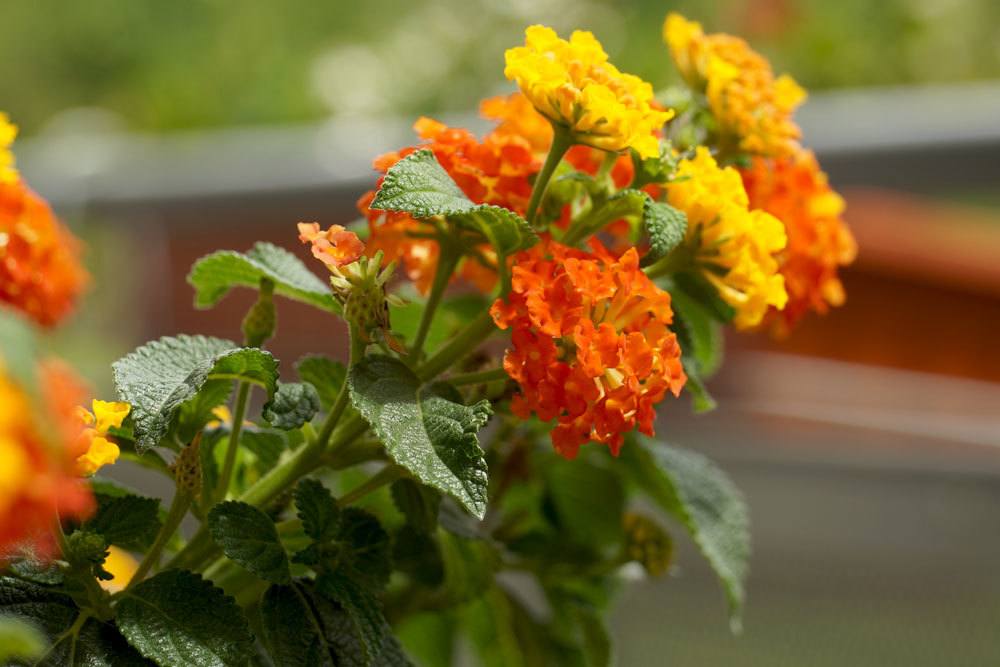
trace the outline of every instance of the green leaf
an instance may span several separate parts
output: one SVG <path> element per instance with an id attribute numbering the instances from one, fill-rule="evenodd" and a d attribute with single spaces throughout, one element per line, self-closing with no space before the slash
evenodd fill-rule
<path id="1" fill-rule="evenodd" d="M 352 507 L 342 510 L 337 540 L 343 549 L 342 560 L 345 565 L 353 569 L 355 574 L 369 581 L 372 586 L 381 587 L 387 583 L 392 570 L 391 555 L 391 539 L 375 516 L 364 510 Z"/>
<path id="2" fill-rule="evenodd" d="M 362 667 L 368 665 L 375 667 L 409 667 L 413 664 L 406 658 L 395 638 L 387 634 L 374 662 L 367 661 L 349 614 L 336 603 L 317 593 L 309 582 L 295 582 L 286 586 L 272 586 L 266 591 L 261 603 L 262 639 L 275 665 L 283 667 Z"/>
<path id="3" fill-rule="evenodd" d="M 328 637 L 324 616 L 335 614 L 337 608 L 297 583 L 285 586 L 273 585 L 265 592 L 261 602 L 262 639 L 275 665 L 286 667 L 337 667 L 336 653 L 337 647 Z"/>
<path id="4" fill-rule="evenodd" d="M 396 506 L 405 516 L 409 525 L 420 532 L 429 533 L 436 530 L 441 498 L 438 493 L 410 479 L 402 479 L 393 483 L 391 489 L 392 498 Z"/>
<path id="5" fill-rule="evenodd" d="M 596 550 L 608 545 L 619 543 L 622 535 L 622 521 L 625 505 L 625 495 L 623 486 L 617 475 L 605 468 L 599 467 L 581 459 L 569 461 L 555 455 L 547 455 L 541 467 L 546 483 L 545 487 L 554 507 L 560 525 L 571 542 Z"/>
<path id="6" fill-rule="evenodd" d="M 382 184 L 370 206 L 372 210 L 404 211 L 416 218 L 422 218 L 466 212 L 476 207 L 438 162 L 432 151 L 425 149 L 413 152 L 388 169 Z"/>
<path id="7" fill-rule="evenodd" d="M 39 658 L 46 649 L 46 639 L 35 625 L 22 619 L 8 616 L 0 616 L 0 664 L 12 664 L 15 659 L 27 660 Z"/>
<path id="8" fill-rule="evenodd" d="M 395 534 L 392 543 L 393 547 L 392 558 L 393 564 L 396 569 L 407 574 L 415 581 L 430 587 L 438 587 L 444 580 L 444 566 L 439 546 L 433 537 L 428 533 L 416 530 L 411 524 L 404 524 Z"/>
<path id="9" fill-rule="evenodd" d="M 649 239 L 650 246 L 648 251 L 643 258 L 643 265 L 649 265 L 666 256 L 684 240 L 687 230 L 687 218 L 685 213 L 663 202 L 657 202 L 647 196 L 644 206 L 642 219 L 645 232 Z"/>
<path id="10" fill-rule="evenodd" d="M 744 585 L 748 570 L 750 545 L 748 512 L 740 492 L 726 474 L 701 454 L 671 447 L 642 438 L 630 446 L 623 448 L 623 458 L 627 461 L 633 476 L 649 497 L 683 524 L 720 579 L 729 603 L 731 627 L 739 632 L 745 592 Z"/>
<path id="11" fill-rule="evenodd" d="M 246 620 L 234 600 L 195 573 L 179 570 L 166 570 L 126 591 L 116 607 L 117 621 L 122 633 L 139 652 L 161 665 L 178 667 L 190 665 L 229 667 L 244 667 L 253 652 L 253 639 Z"/>
<path id="12" fill-rule="evenodd" d="M 222 548 L 226 556 L 262 579 L 276 583 L 286 583 L 291 580 L 288 558 L 280 541 L 273 521 L 262 511 L 249 504 L 237 501 L 228 501 L 217 504 L 208 514 L 208 525 L 213 538 Z"/>
<path id="13" fill-rule="evenodd" d="M 124 548 L 140 551 L 148 548 L 154 540 L 160 528 L 160 504 L 158 500 L 132 495 L 113 497 L 101 494 L 96 494 L 97 512 L 83 527 L 103 536 L 108 544 L 114 544 Z"/>
<path id="14" fill-rule="evenodd" d="M 594 609 L 581 606 L 577 606 L 575 615 L 577 621 L 580 626 L 584 653 L 588 667 L 609 667 L 613 664 L 612 643 L 609 631 L 605 622 Z"/>
<path id="15" fill-rule="evenodd" d="M 381 605 L 373 593 L 358 581 L 344 574 L 342 569 L 335 572 L 322 574 L 316 579 L 315 586 L 318 593 L 337 603 L 347 615 L 353 627 L 353 633 L 361 647 L 365 664 L 370 665 L 378 655 L 389 631 L 387 622 L 384 617 Z"/>
<path id="16" fill-rule="evenodd" d="M 322 355 L 307 355 L 299 360 L 296 364 L 296 371 L 301 380 L 314 386 L 318 393 L 323 409 L 328 410 L 333 406 L 346 378 L 346 368 L 340 363 Z"/>
<path id="17" fill-rule="evenodd" d="M 494 547 L 484 540 L 463 538 L 445 531 L 439 531 L 439 542 L 444 565 L 445 577 L 444 589 L 450 601 L 457 604 L 470 601 L 482 595 L 494 585 L 494 576 L 499 566 L 499 556 Z"/>
<path id="18" fill-rule="evenodd" d="M 0 577 L 0 618 L 5 616 L 16 620 L 29 622 L 42 634 L 50 645 L 49 650 L 41 662 L 29 661 L 23 663 L 15 662 L 2 664 L 29 664 L 44 667 L 123 667 L 140 666 L 149 664 L 129 645 L 113 626 L 91 618 L 84 622 L 78 633 L 74 634 L 69 632 L 80 612 L 71 598 L 46 588 L 7 577 Z"/>
<path id="19" fill-rule="evenodd" d="M 259 473 L 264 474 L 270 471 L 279 461 L 282 453 L 288 445 L 282 433 L 244 426 L 240 434 L 240 447 L 252 453 L 257 459 L 255 467 Z"/>
<path id="20" fill-rule="evenodd" d="M 198 419 L 206 419 L 211 410 L 228 396 L 233 379 L 248 382 L 264 388 L 269 398 L 273 395 L 278 374 L 278 363 L 268 352 L 251 348 L 240 348 L 230 341 L 210 337 L 181 335 L 176 337 L 165 337 L 142 346 L 112 365 L 115 384 L 122 401 L 130 402 L 135 426 L 136 448 L 141 452 L 156 445 L 167 433 L 172 421 L 183 407 L 188 415 L 196 414 Z"/>
<path id="21" fill-rule="evenodd" d="M 524 218 L 509 209 L 503 207 L 483 204 L 478 206 L 467 212 L 452 214 L 447 216 L 449 221 L 465 229 L 477 232 L 492 245 L 501 258 L 535 245 L 539 240 L 537 235 Z"/>
<path id="22" fill-rule="evenodd" d="M 684 389 L 691 395 L 695 412 L 701 413 L 713 410 L 717 404 L 705 385 L 705 378 L 715 372 L 721 363 L 724 346 L 724 338 L 722 327 L 712 316 L 709 310 L 692 298 L 683 289 L 674 289 L 671 293 L 675 316 L 672 327 L 677 335 L 682 351 L 682 363 L 688 379 Z"/>
<path id="23" fill-rule="evenodd" d="M 331 493 L 320 481 L 313 479 L 303 479 L 297 485 L 294 492 L 294 500 L 298 517 L 302 522 L 305 533 L 316 542 L 328 542 L 336 538 L 340 527 L 340 514 L 339 509 Z"/>
<path id="24" fill-rule="evenodd" d="M 209 308 L 219 302 L 232 288 L 240 286 L 254 288 L 259 288 L 261 277 L 273 281 L 275 293 L 333 313 L 341 313 L 341 308 L 334 298 L 328 285 L 308 269 L 295 255 L 284 249 L 269 243 L 259 242 L 246 253 L 231 251 L 220 251 L 201 258 L 193 265 L 187 279 L 195 289 L 195 305 L 199 308 Z"/>
<path id="25" fill-rule="evenodd" d="M 439 383 L 424 387 L 414 373 L 402 362 L 386 356 L 372 356 L 355 365 L 349 373 L 348 384 L 353 404 L 381 439 L 394 462 L 405 468 L 423 483 L 455 498 L 470 512 L 481 519 L 485 514 L 487 502 L 487 465 L 476 434 L 486 423 L 492 411 L 486 400 L 469 406 L 462 404 L 460 395 L 452 387 Z"/>
<path id="26" fill-rule="evenodd" d="M 526 220 L 511 210 L 497 206 L 483 204 L 479 205 L 470 200 L 438 162 L 431 150 L 419 150 L 405 157 L 389 169 L 371 205 L 372 210 L 405 211 L 417 219 L 444 216 L 459 227 L 478 232 L 491 244 L 500 256 L 505 256 L 535 244 L 539 239 Z"/>
<path id="27" fill-rule="evenodd" d="M 425 343 L 425 348 L 431 350 L 437 349 L 470 321 L 490 307 L 490 302 L 482 294 L 469 292 L 443 299 L 435 312 Z M 402 341 L 412 341 L 417 333 L 426 304 L 420 300 L 408 300 L 403 304 L 390 304 L 390 320 L 393 333 Z"/>
<path id="28" fill-rule="evenodd" d="M 263 417 L 273 426 L 281 430 L 291 430 L 299 428 L 312 419 L 320 407 L 320 400 L 318 392 L 313 385 L 306 383 L 278 383 L 278 387 L 272 399 L 263 407 Z"/>
<path id="29" fill-rule="evenodd" d="M 483 667 L 505 667 L 509 665 L 526 665 L 527 660 L 514 627 L 514 610 L 507 597 L 499 587 L 493 586 L 480 598 L 462 608 L 459 615 Z"/>

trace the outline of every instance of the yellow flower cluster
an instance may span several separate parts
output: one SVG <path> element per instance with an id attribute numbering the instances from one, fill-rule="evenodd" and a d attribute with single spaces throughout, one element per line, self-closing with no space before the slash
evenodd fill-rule
<path id="1" fill-rule="evenodd" d="M 620 72 L 609 60 L 599 41 L 588 31 L 575 31 L 568 41 L 560 38 L 551 28 L 537 25 L 527 28 L 525 45 L 506 50 L 505 77 L 516 81 L 521 90 L 536 109 L 556 125 L 569 130 L 574 141 L 612 152 L 633 148 L 643 157 L 656 157 L 659 153 L 659 143 L 655 133 L 673 116 L 673 112 L 655 109 L 652 86 L 638 77 Z"/>
<path id="2" fill-rule="evenodd" d="M 755 154 L 776 157 L 787 156 L 796 151 L 801 132 L 792 119 L 793 111 L 805 100 L 806 92 L 790 77 L 784 74 L 776 78 L 768 61 L 750 48 L 743 39 L 724 34 L 705 35 L 700 24 L 672 12 L 666 18 L 663 29 L 663 37 L 682 76 L 692 88 L 705 93 L 711 112 L 719 124 L 723 139 L 733 140 L 741 150 Z"/>
<path id="3" fill-rule="evenodd" d="M 702 275 L 717 288 L 721 298 L 736 310 L 734 324 L 739 330 L 757 326 L 771 305 L 780 310 L 784 307 L 788 297 L 775 255 L 786 246 L 785 228 L 778 219 L 762 210 L 749 210 L 748 198 L 739 173 L 731 167 L 720 168 L 706 147 L 698 147 L 694 158 L 680 161 L 675 180 L 666 186 L 668 202 L 686 213 L 688 220 L 688 242 L 696 243 L 695 258 Z"/>
<path id="4" fill-rule="evenodd" d="M 16 182 L 18 174 L 14 167 L 14 157 L 10 148 L 17 134 L 17 127 L 10 122 L 8 116 L 4 113 L 0 111 L 0 184 Z"/>
<path id="5" fill-rule="evenodd" d="M 107 437 L 110 429 L 120 427 L 130 411 L 130 404 L 122 402 L 108 402 L 95 399 L 92 403 L 92 412 L 82 407 L 78 408 L 77 415 L 84 427 L 81 436 L 84 440 L 83 453 L 76 460 L 77 473 L 82 476 L 90 476 L 102 467 L 116 462 L 120 454 L 120 448 Z"/>

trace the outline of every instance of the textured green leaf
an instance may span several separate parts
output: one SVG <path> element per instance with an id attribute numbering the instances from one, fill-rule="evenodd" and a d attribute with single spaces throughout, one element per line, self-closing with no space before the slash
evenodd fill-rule
<path id="1" fill-rule="evenodd" d="M 304 424 L 312 419 L 320 407 L 320 400 L 318 392 L 312 384 L 304 383 L 279 383 L 273 398 L 263 407 L 263 417 L 274 427 L 283 430 L 290 430 L 299 428 Z"/>
<path id="2" fill-rule="evenodd" d="M 216 505 L 208 514 L 208 525 L 213 538 L 222 549 L 226 556 L 262 579 L 276 583 L 286 583 L 291 581 L 288 558 L 280 541 L 273 521 L 262 511 L 249 504 L 237 501 L 227 501 Z"/>
<path id="3" fill-rule="evenodd" d="M 737 631 L 740 627 L 750 549 L 748 512 L 740 492 L 726 474 L 701 454 L 668 446 L 641 438 L 634 446 L 625 446 L 622 458 L 627 460 L 633 476 L 648 495 L 666 511 L 677 518 L 688 531 L 722 582 L 729 604 L 731 626 Z"/>
<path id="4" fill-rule="evenodd" d="M 643 224 L 644 230 L 649 240 L 650 247 L 643 259 L 643 263 L 648 265 L 664 257 L 684 240 L 687 230 L 687 218 L 685 213 L 663 202 L 657 202 L 647 196 L 643 210 Z"/>
<path id="5" fill-rule="evenodd" d="M 275 664 L 285 667 L 409 667 L 413 664 L 406 658 L 395 638 L 387 634 L 376 659 L 372 663 L 367 659 L 349 614 L 339 605 L 316 592 L 309 582 L 296 582 L 287 586 L 273 586 L 265 593 L 261 605 L 263 641 Z"/>
<path id="6" fill-rule="evenodd" d="M 483 204 L 467 212 L 447 215 L 449 221 L 465 229 L 477 232 L 487 240 L 502 258 L 534 245 L 539 241 L 538 236 L 524 218 L 507 208 Z"/>
<path id="7" fill-rule="evenodd" d="M 410 479 L 402 479 L 393 483 L 391 490 L 392 497 L 396 506 L 405 516 L 409 525 L 421 532 L 429 533 L 436 529 L 437 525 L 441 496 L 435 491 Z"/>
<path id="8" fill-rule="evenodd" d="M 305 533 L 316 542 L 329 542 L 337 536 L 340 528 L 340 511 L 331 493 L 320 481 L 313 479 L 303 479 L 297 485 L 294 492 L 294 499 L 298 517 L 302 522 Z"/>
<path id="9" fill-rule="evenodd" d="M 316 307 L 330 312 L 339 313 L 341 309 L 333 297 L 329 286 L 306 267 L 295 255 L 284 249 L 269 243 L 260 242 L 245 253 L 230 251 L 220 251 L 201 258 L 193 265 L 187 280 L 196 289 L 195 305 L 200 308 L 212 307 L 222 299 L 232 288 L 240 286 L 258 289 L 262 277 L 273 281 L 275 293 Z"/>
<path id="10" fill-rule="evenodd" d="M 251 382 L 265 389 L 269 398 L 273 395 L 278 374 L 278 363 L 268 352 L 251 348 L 240 348 L 230 341 L 210 337 L 181 335 L 176 337 L 165 337 L 142 346 L 112 365 L 115 383 L 120 397 L 132 405 L 137 449 L 141 452 L 157 444 L 166 433 L 179 410 L 196 405 L 199 418 L 204 418 L 212 407 L 225 400 L 232 380 Z M 203 400 L 210 395 L 212 400 Z"/>
<path id="11" fill-rule="evenodd" d="M 344 365 L 323 355 L 307 355 L 299 360 L 296 364 L 296 370 L 300 379 L 314 386 L 318 393 L 322 407 L 326 410 L 330 409 L 335 402 L 345 380 L 347 372 Z"/>
<path id="12" fill-rule="evenodd" d="M 160 504 L 158 500 L 134 495 L 128 495 L 113 497 L 97 493 L 97 510 L 94 516 L 85 524 L 84 528 L 102 535 L 108 544 L 114 544 L 127 549 L 142 550 L 148 548 L 154 540 L 160 528 Z"/>
<path id="13" fill-rule="evenodd" d="M 201 667 L 244 667 L 253 652 L 253 639 L 246 620 L 234 600 L 197 574 L 180 570 L 166 570 L 128 590 L 117 605 L 116 614 L 120 631 L 140 653 L 165 667 L 184 667 L 194 665 Z"/>
<path id="14" fill-rule="evenodd" d="M 366 665 L 371 663 L 378 656 L 389 630 L 383 614 L 381 604 L 370 589 L 356 579 L 346 575 L 343 569 L 322 574 L 316 580 L 315 585 L 317 592 L 338 604 L 349 618 L 353 627 L 353 633 L 361 647 Z"/>
<path id="15" fill-rule="evenodd" d="M 382 184 L 370 206 L 372 210 L 404 211 L 417 218 L 423 218 L 467 212 L 476 207 L 438 162 L 432 151 L 424 149 L 413 152 L 392 166 L 386 174 Z"/>
<path id="16" fill-rule="evenodd" d="M 324 612 L 331 614 L 336 613 L 336 607 L 315 595 L 309 590 L 303 590 L 300 584 L 294 583 L 286 586 L 272 585 L 265 593 L 261 602 L 262 639 L 275 665 L 286 667 L 337 667 L 336 645 L 328 639 L 324 619 Z M 310 598 L 315 598 L 315 604 L 310 604 Z"/>
<path id="17" fill-rule="evenodd" d="M 27 661 L 22 663 L 15 660 L 2 664 L 19 665 L 38 665 L 42 667 L 125 667 L 149 665 L 136 651 L 129 646 L 113 626 L 91 619 L 86 621 L 75 636 L 67 632 L 77 618 L 80 612 L 71 598 L 43 587 L 6 577 L 0 577 L 0 617 L 7 615 L 15 619 L 29 622 L 37 628 L 50 644 L 50 649 L 41 662 Z"/>
<path id="18" fill-rule="evenodd" d="M 373 514 L 359 508 L 349 507 L 342 510 L 337 540 L 342 549 L 342 564 L 353 569 L 354 574 L 367 580 L 373 587 L 381 587 L 387 583 L 392 570 L 391 555 L 391 539 Z"/>
<path id="19" fill-rule="evenodd" d="M 371 205 L 371 209 L 406 212 L 418 219 L 442 215 L 460 227 L 477 232 L 492 245 L 499 255 L 505 256 L 535 244 L 539 239 L 526 220 L 511 210 L 497 206 L 475 203 L 467 197 L 438 162 L 431 150 L 419 150 L 399 161 L 388 170 L 382 185 Z"/>
<path id="20" fill-rule="evenodd" d="M 487 466 L 476 435 L 489 419 L 491 408 L 487 400 L 468 406 L 461 403 L 461 398 L 453 388 L 441 383 L 423 387 L 415 374 L 402 362 L 385 356 L 374 356 L 365 359 L 350 370 L 348 381 L 352 402 L 360 414 L 366 419 L 383 442 L 390 457 L 425 484 L 455 498 L 470 512 L 481 519 L 485 515 L 487 500 Z"/>

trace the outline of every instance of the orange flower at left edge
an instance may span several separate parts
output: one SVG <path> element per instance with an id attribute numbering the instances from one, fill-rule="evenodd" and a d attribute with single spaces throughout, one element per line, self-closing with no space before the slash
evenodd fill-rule
<path id="1" fill-rule="evenodd" d="M 476 203 L 501 206 L 524 215 L 531 195 L 531 178 L 540 168 L 542 162 L 530 138 L 510 132 L 492 132 L 480 139 L 467 130 L 451 127 L 429 118 L 420 118 L 413 127 L 423 143 L 379 156 L 374 162 L 374 168 L 383 174 L 397 162 L 417 150 L 430 149 L 440 164 L 467 196 Z M 389 260 L 399 260 L 407 276 L 423 295 L 429 291 L 436 270 L 439 254 L 439 244 L 433 237 L 437 230 L 433 223 L 417 220 L 406 214 L 371 210 L 370 204 L 375 194 L 374 190 L 365 194 L 358 202 L 358 208 L 368 220 L 371 233 L 366 250 L 370 256 L 381 250 Z M 483 245 L 474 249 L 459 264 L 456 274 L 483 292 L 491 291 L 496 282 L 496 257 L 489 245 Z"/>
<path id="2" fill-rule="evenodd" d="M 44 362 L 39 371 L 40 389 L 36 397 L 5 371 L 0 359 L 0 459 L 3 463 L 0 467 L 0 557 L 19 547 L 29 547 L 42 556 L 51 554 L 54 548 L 53 530 L 59 517 L 84 520 L 93 511 L 93 499 L 88 487 L 77 471 L 77 457 L 82 453 L 79 449 L 79 424 L 75 409 L 85 393 L 84 385 L 68 367 L 57 361 Z"/>
<path id="3" fill-rule="evenodd" d="M 57 219 L 46 202 L 28 187 L 13 168 L 14 160 L 8 148 L 16 133 L 6 116 L 0 113 L 0 303 L 7 303 L 43 326 L 53 326 L 62 321 L 73 309 L 89 278 L 81 263 L 81 244 Z"/>

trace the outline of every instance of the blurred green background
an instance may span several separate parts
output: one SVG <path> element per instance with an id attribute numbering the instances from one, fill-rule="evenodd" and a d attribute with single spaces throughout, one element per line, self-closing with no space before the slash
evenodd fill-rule
<path id="1" fill-rule="evenodd" d="M 0 103 L 30 135 L 65 108 L 96 105 L 117 112 L 130 130 L 156 130 L 299 121 L 336 113 L 416 114 L 469 109 L 483 96 L 503 90 L 502 51 L 519 42 L 525 24 L 544 21 L 564 32 L 579 27 L 594 30 L 621 68 L 645 77 L 660 86 L 672 73 L 660 37 L 660 24 L 667 10 L 682 11 L 714 31 L 730 31 L 746 38 L 811 89 L 925 81 L 954 81 L 1000 76 L 1000 1 L 984 0 L 722 0 L 715 2 L 639 0 L 616 2 L 605 0 L 394 0 L 342 1 L 111 0 L 4 2 L 0 24 Z"/>

